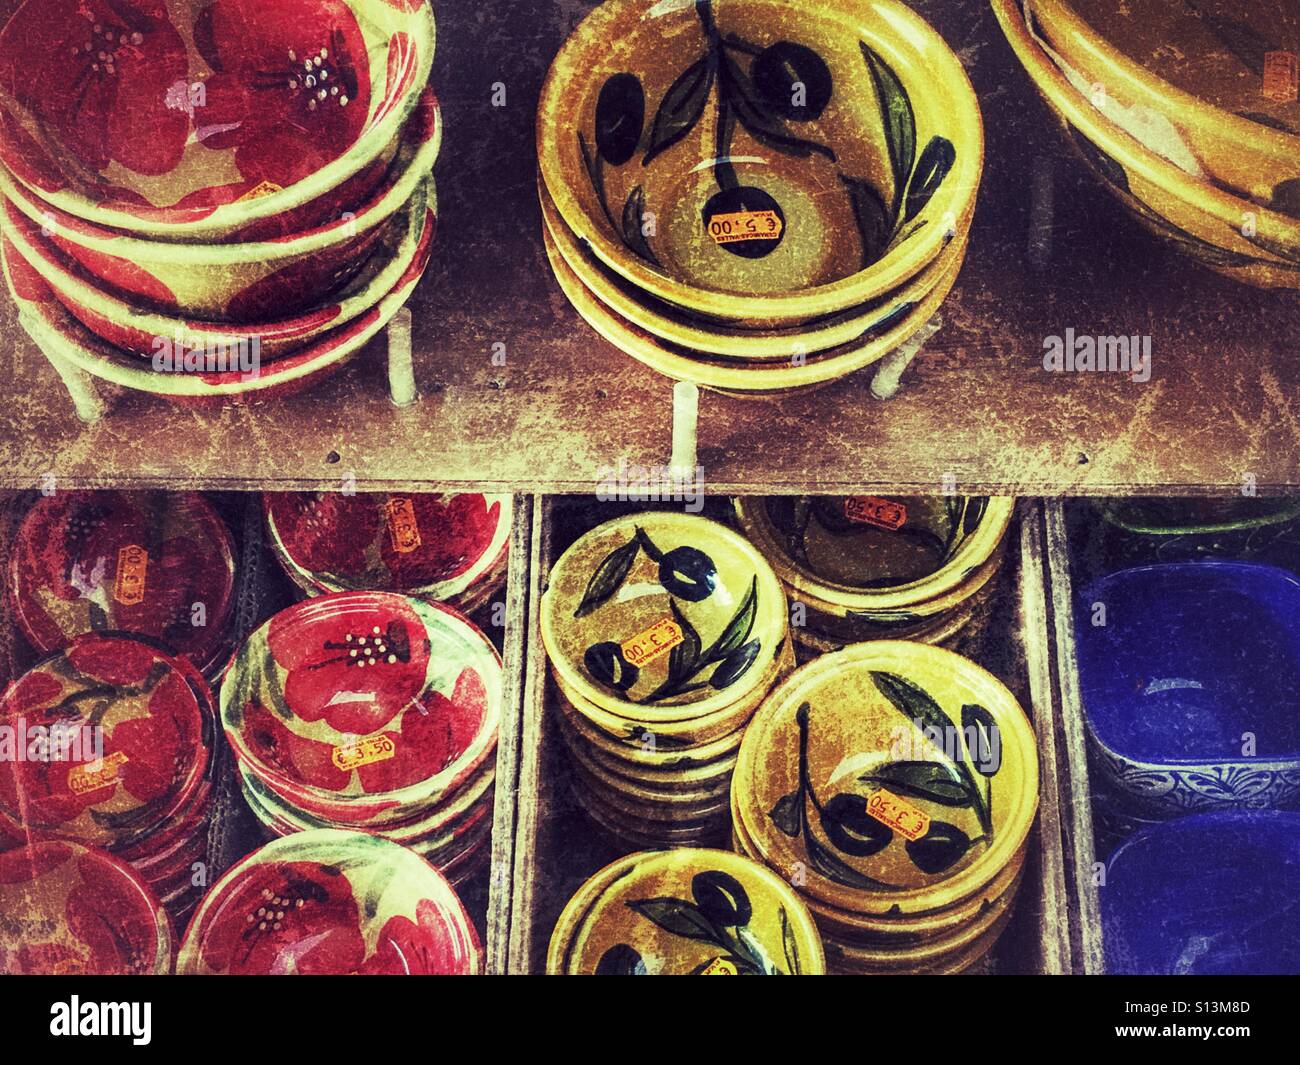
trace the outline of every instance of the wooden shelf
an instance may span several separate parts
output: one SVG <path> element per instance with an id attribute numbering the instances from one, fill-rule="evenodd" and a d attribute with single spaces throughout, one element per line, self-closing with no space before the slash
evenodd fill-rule
<path id="1" fill-rule="evenodd" d="M 939 491 L 947 473 L 961 490 L 1029 494 L 1194 494 L 1237 490 L 1250 474 L 1260 491 L 1300 489 L 1300 298 L 1239 287 L 1190 263 L 1149 238 L 1074 164 L 981 0 L 916 4 L 967 62 L 985 113 L 988 161 L 967 264 L 943 311 L 946 324 L 905 376 L 903 392 L 886 403 L 871 398 L 869 371 L 805 396 L 749 403 L 704 392 L 700 408 L 699 459 L 712 491 Z M 51 472 L 65 485 L 327 488 L 349 475 L 374 488 L 489 486 L 505 491 L 590 491 L 614 464 L 666 465 L 671 441 L 671 384 L 604 343 L 574 314 L 548 274 L 534 192 L 533 118 L 540 80 L 570 25 L 554 16 L 543 21 L 521 0 L 466 7 L 441 3 L 435 81 L 447 118 L 446 141 L 436 170 L 441 212 L 434 263 L 412 302 L 420 405 L 399 411 L 387 399 L 381 341 L 311 393 L 255 406 L 198 414 L 143 396 L 124 396 L 101 423 L 79 423 L 54 373 L 18 326 L 12 303 L 0 299 L 0 352 L 9 382 L 9 401 L 0 406 L 0 486 L 27 487 Z M 1042 369 L 1043 339 L 1072 327 L 1078 334 L 1149 334 L 1153 345 L 1153 376 L 1143 385 L 1116 374 L 1056 375 Z M 1036 168 L 1052 175 L 1051 258 L 1042 269 L 1029 264 L 1031 186 Z M 506 107 L 491 106 L 493 83 L 506 84 Z M 505 344 L 505 365 L 493 364 L 495 344 Z"/>

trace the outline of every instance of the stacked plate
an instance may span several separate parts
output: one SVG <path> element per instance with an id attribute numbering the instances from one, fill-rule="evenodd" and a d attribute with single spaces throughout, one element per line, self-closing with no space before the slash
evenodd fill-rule
<path id="1" fill-rule="evenodd" d="M 340 365 L 401 308 L 426 266 L 437 206 L 430 173 L 441 142 L 440 108 L 426 85 L 434 51 L 434 22 L 428 3 L 376 4 L 353 0 L 289 0 L 268 20 L 251 0 L 211 3 L 185 0 L 139 18 L 73 4 L 52 12 L 39 0 L 25 0 L 0 31 L 0 222 L 6 274 L 26 329 L 51 358 L 122 386 L 195 403 L 283 392 Z"/>
<path id="2" fill-rule="evenodd" d="M 339 591 L 362 590 L 390 591 L 445 602 L 470 615 L 489 603 L 505 582 L 512 516 L 512 497 L 473 493 L 453 494 L 430 493 L 401 495 L 321 493 L 268 493 L 263 500 L 271 546 L 287 575 L 308 596 Z"/>
<path id="3" fill-rule="evenodd" d="M 802 11 L 797 26 L 780 0 L 725 0 L 667 4 L 638 0 L 607 0 L 588 16 L 561 49 L 543 87 L 538 118 L 539 186 L 548 256 L 559 284 L 582 317 L 612 344 L 667 376 L 746 396 L 769 395 L 826 383 L 880 359 L 928 323 L 954 283 L 963 258 L 983 162 L 983 135 L 978 103 L 959 61 L 933 29 L 896 0 L 860 0 Z"/>
<path id="4" fill-rule="evenodd" d="M 64 649 L 74 638 L 90 632 L 118 631 L 135 634 L 162 643 L 211 677 L 223 667 L 234 643 L 234 546 L 225 523 L 203 496 L 193 493 L 96 491 L 64 492 L 39 498 L 22 520 L 13 543 L 7 580 L 8 600 L 17 623 L 35 650 L 43 655 Z"/>
<path id="5" fill-rule="evenodd" d="M 79 637 L 15 681 L 0 700 L 0 717 L 12 726 L 16 757 L 0 760 L 0 832 L 17 842 L 58 838 L 105 850 L 128 863 L 174 916 L 183 915 L 194 902 L 206 877 L 207 827 L 212 799 L 211 752 L 216 713 L 209 685 L 185 659 L 174 658 L 150 644 L 122 635 L 93 633 Z"/>
<path id="6" fill-rule="evenodd" d="M 248 805 L 270 835 L 286 835 L 335 827 L 381 836 L 411 848 L 458 883 L 478 871 L 489 856 L 496 745 L 502 698 L 502 665 L 495 649 L 475 626 L 450 607 L 389 593 L 355 592 L 319 596 L 282 611 L 256 630 L 238 651 L 220 687 L 220 713 Z"/>
<path id="7" fill-rule="evenodd" d="M 385 840 L 357 832 L 318 830 L 270 842 L 233 866 L 204 898 L 184 934 L 177 963 L 178 972 L 186 974 L 267 975 L 473 975 L 481 973 L 483 960 L 479 936 L 455 891 L 435 868 L 411 851 Z"/>
<path id="8" fill-rule="evenodd" d="M 736 854 L 715 850 L 686 848 L 633 854 L 615 861 L 586 882 L 568 903 L 554 928 L 548 951 L 547 972 L 552 975 L 817 975 L 825 973 L 822 945 L 812 917 L 792 888 L 768 869 Z"/>
<path id="9" fill-rule="evenodd" d="M 1300 288 L 1300 106 L 1297 102 L 1297 55 L 1300 50 L 1300 19 L 1267 0 L 1211 0 L 1193 5 L 1147 0 L 991 0 L 1013 50 L 1087 164 L 1116 198 L 1145 226 L 1176 249 L 1233 278 L 1259 287 Z"/>
<path id="10" fill-rule="evenodd" d="M 989 951 L 1010 919 L 1038 800 L 1038 770 L 1034 734 L 1013 695 L 991 675 L 968 660 L 940 648 L 902 641 L 878 641 L 851 646 L 799 668 L 769 696 L 745 733 L 732 785 L 733 842 L 737 850 L 767 865 L 795 886 L 820 928 L 830 968 L 854 973 L 959 972 L 972 967 Z"/>
<path id="11" fill-rule="evenodd" d="M 979 611 L 993 591 L 1014 507 L 1010 497 L 852 497 L 779 497 L 736 499 L 733 505 L 744 533 L 769 561 L 785 585 L 795 611 L 803 610 L 791 629 L 802 653 L 823 653 L 863 639 L 893 638 L 940 644 L 954 639 Z"/>
<path id="12" fill-rule="evenodd" d="M 730 529 L 704 518 L 681 513 L 651 512 L 606 522 L 582 536 L 559 558 L 549 575 L 541 606 L 542 636 L 558 692 L 557 721 L 569 754 L 575 796 L 596 824 L 619 841 L 639 847 L 715 842 L 724 838 L 729 820 L 727 795 L 744 728 L 767 693 L 791 667 L 785 597 L 775 573 L 752 546 Z"/>

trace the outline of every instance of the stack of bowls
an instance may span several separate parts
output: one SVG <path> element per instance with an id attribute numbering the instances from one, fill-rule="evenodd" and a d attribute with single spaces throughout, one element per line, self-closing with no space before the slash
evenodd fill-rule
<path id="1" fill-rule="evenodd" d="M 1021 0 L 991 0 L 1012 49 L 1087 164 L 1107 188 L 1145 226 L 1171 246 L 1227 276 L 1260 287 L 1300 289 L 1300 110 L 1296 105 L 1295 59 L 1300 42 L 1300 23 L 1267 0 L 1173 5 L 1157 0 Z"/>
<path id="2" fill-rule="evenodd" d="M 178 973 L 204 975 L 476 975 L 482 972 L 483 956 L 480 938 L 456 892 L 436 869 L 411 851 L 386 840 L 355 832 L 319 830 L 273 841 L 233 865 L 204 898 L 182 938 L 177 964 Z"/>
<path id="3" fill-rule="evenodd" d="M 570 900 L 554 928 L 548 950 L 547 973 L 553 975 L 820 975 L 826 972 L 822 944 L 810 913 L 791 887 L 765 867 L 733 853 L 706 849 L 685 848 L 633 854 L 618 860 L 591 877 Z"/>
<path id="4" fill-rule="evenodd" d="M 90 632 L 128 632 L 163 644 L 211 678 L 223 667 L 234 644 L 235 549 L 225 522 L 199 493 L 96 491 L 60 493 L 39 498 L 26 513 L 13 540 L 6 583 L 11 612 L 32 647 L 42 655 L 61 650 L 77 637 Z"/>
<path id="5" fill-rule="evenodd" d="M 556 719 L 569 756 L 574 794 L 596 825 L 622 843 L 640 847 L 716 842 L 724 838 L 729 820 L 727 795 L 743 730 L 765 696 L 792 664 L 787 638 L 786 601 L 778 578 L 760 554 L 734 531 L 700 516 L 652 511 L 606 522 L 582 536 L 560 557 L 549 574 L 541 606 L 541 632 L 559 696 Z"/>
<path id="6" fill-rule="evenodd" d="M 1013 695 L 991 675 L 968 660 L 938 647 L 901 641 L 878 641 L 851 646 L 799 668 L 770 695 L 745 733 L 732 785 L 733 842 L 737 850 L 766 864 L 795 886 L 820 928 L 830 968 L 854 973 L 957 972 L 971 968 L 989 951 L 1010 919 L 1038 800 L 1038 769 L 1034 733 Z"/>
<path id="7" fill-rule="evenodd" d="M 271 836 L 337 827 L 381 836 L 413 849 L 458 883 L 478 872 L 489 856 L 497 737 L 503 694 L 503 669 L 495 648 L 474 625 L 450 607 L 389 593 L 353 592 L 318 596 L 282 611 L 256 630 L 238 651 L 220 687 L 220 712 L 248 806 Z"/>
<path id="8" fill-rule="evenodd" d="M 7 279 L 27 330 L 51 358 L 116 384 L 189 402 L 234 400 L 290 390 L 337 366 L 387 323 L 407 299 L 427 263 L 436 205 L 430 174 L 442 139 L 438 103 L 426 86 L 434 51 L 434 23 L 429 3 L 289 0 L 268 20 L 252 0 L 186 0 L 131 17 L 106 8 L 10 1 L 0 41 L 0 226 Z"/>
<path id="9" fill-rule="evenodd" d="M 153 645 L 123 635 L 94 633 L 79 637 L 15 681 L 0 700 L 0 718 L 14 728 L 14 741 L 23 757 L 0 760 L 0 831 L 14 842 L 59 838 L 106 850 L 128 863 L 174 916 L 188 912 L 205 880 L 208 825 L 212 805 L 211 752 L 216 713 L 209 685 L 185 659 L 172 657 Z"/>
<path id="10" fill-rule="evenodd" d="M 897 0 L 861 0 L 803 10 L 796 25 L 781 0 L 722 0 L 667 4 L 640 0 L 607 0 L 588 16 L 560 50 L 543 87 L 538 118 L 539 184 L 548 257 L 559 284 L 582 317 L 612 344 L 666 376 L 741 396 L 770 395 L 826 383 L 882 358 L 928 323 L 952 286 L 963 259 L 983 163 L 983 135 L 978 103 L 959 61 L 934 30 Z"/>
<path id="11" fill-rule="evenodd" d="M 470 615 L 487 605 L 505 582 L 512 517 L 512 497 L 474 493 L 450 494 L 433 493 L 400 495 L 321 493 L 277 493 L 264 495 L 264 507 L 271 548 L 288 576 L 305 595 L 354 590 L 389 591 L 444 602 Z"/>
<path id="12" fill-rule="evenodd" d="M 818 654 L 867 639 L 892 638 L 939 644 L 952 641 L 978 613 L 996 586 L 995 576 L 1003 557 L 1015 501 L 1009 497 L 853 497 L 746 497 L 733 502 L 742 531 L 772 564 L 795 606 L 805 608 L 791 631 L 802 654 Z"/>

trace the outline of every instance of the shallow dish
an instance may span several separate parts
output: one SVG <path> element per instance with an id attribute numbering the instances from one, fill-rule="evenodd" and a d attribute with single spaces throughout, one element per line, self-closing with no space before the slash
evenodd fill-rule
<path id="1" fill-rule="evenodd" d="M 0 719 L 15 723 L 13 744 L 42 742 L 49 759 L 0 759 L 0 819 L 11 836 L 58 836 L 105 848 L 127 846 L 167 824 L 199 785 L 208 766 L 212 736 L 210 693 L 201 676 L 185 661 L 129 636 L 93 633 L 79 637 L 16 680 L 0 698 Z M 56 725 L 63 735 L 57 740 L 51 729 Z"/>
<path id="2" fill-rule="evenodd" d="M 1079 682 L 1089 736 L 1105 777 L 1140 814 L 1169 816 L 1222 805 L 1273 806 L 1285 804 L 1300 796 L 1300 580 L 1287 571 L 1252 563 L 1206 561 L 1131 568 L 1106 576 L 1078 592 L 1075 613 Z"/>
<path id="3" fill-rule="evenodd" d="M 486 637 L 460 614 L 444 605 L 382 592 L 349 592 L 312 598 L 280 612 L 254 632 L 237 652 L 220 688 L 220 710 L 225 733 L 237 757 L 248 769 L 305 812 L 353 822 L 445 796 L 472 776 L 495 751 L 503 685 L 501 659 Z"/>
<path id="4" fill-rule="evenodd" d="M 171 240 L 211 241 L 304 207 L 321 220 L 347 208 L 333 193 L 389 154 L 429 77 L 436 42 L 432 10 L 425 0 L 281 0 L 271 8 L 259 0 L 180 0 L 166 5 L 73 0 L 8 0 L 0 10 L 7 22 L 0 36 L 0 160 L 52 207 L 104 225 Z"/>
<path id="5" fill-rule="evenodd" d="M 8 601 L 14 617 L 34 649 L 43 655 L 66 647 L 74 638 L 93 631 L 122 631 L 160 640 L 201 669 L 211 669 L 228 654 L 235 578 L 234 544 L 224 522 L 208 502 L 196 493 L 94 491 L 64 492 L 39 498 L 26 514 L 14 538 L 9 560 Z"/>
<path id="6" fill-rule="evenodd" d="M 1300 814 L 1274 811 L 1215 811 L 1178 819 L 1144 830 L 1121 846 L 1107 862 L 1105 887 L 1099 891 L 1106 966 L 1110 973 L 1178 975 L 1293 974 L 1300 969 L 1300 924 L 1294 902 L 1300 892 Z"/>
<path id="7" fill-rule="evenodd" d="M 1014 697 L 996 678 L 965 658 L 935 647 L 899 641 L 877 641 L 851 646 L 801 667 L 771 694 L 745 733 L 733 782 L 733 807 L 755 852 L 765 863 L 787 876 L 805 869 L 802 892 L 845 910 L 872 915 L 925 913 L 951 906 L 981 890 L 1009 863 L 1025 841 L 1038 805 L 1037 747 L 1029 723 Z"/>
<path id="8" fill-rule="evenodd" d="M 267 494 L 262 498 L 272 548 L 293 581 L 311 594 L 350 590 L 383 590 L 454 602 L 492 574 L 511 534 L 512 497 L 474 493 L 360 494 L 346 496 L 336 492 Z"/>
<path id="9" fill-rule="evenodd" d="M 564 43 L 543 86 L 536 131 L 541 173 L 562 218 L 600 259 L 639 287 L 682 307 L 727 317 L 776 323 L 839 311 L 882 295 L 911 278 L 940 251 L 975 197 L 983 161 L 982 127 L 977 100 L 957 57 L 927 24 L 895 0 L 870 0 L 802 9 L 797 23 L 777 0 L 721 0 L 651 5 L 643 0 L 616 0 L 599 5 Z"/>
<path id="10" fill-rule="evenodd" d="M 37 842 L 0 854 L 0 913 L 0 973 L 55 975 L 160 975 L 170 973 L 174 946 L 169 922 L 156 897 L 129 866 L 106 853 L 66 841 Z"/>
<path id="11" fill-rule="evenodd" d="M 70 257 L 105 289 L 123 299 L 164 315 L 251 324 L 317 305 L 346 284 L 359 271 L 390 229 L 401 231 L 405 224 L 397 217 L 426 182 L 441 144 L 442 123 L 437 100 L 428 91 L 403 133 L 404 147 L 382 185 L 362 202 L 332 216 L 313 228 L 258 242 L 219 245 L 175 244 L 131 237 L 66 214 L 27 192 L 0 167 L 0 189 L 60 252 Z M 6 212 L 0 212 L 0 230 L 12 228 Z"/>
<path id="12" fill-rule="evenodd" d="M 482 953 L 477 934 L 459 898 L 441 874 L 419 856 L 391 842 L 359 833 L 319 829 L 275 840 L 240 861 L 213 886 L 194 913 L 181 944 L 177 970 L 184 974 L 419 975 L 472 975 L 481 972 Z"/>

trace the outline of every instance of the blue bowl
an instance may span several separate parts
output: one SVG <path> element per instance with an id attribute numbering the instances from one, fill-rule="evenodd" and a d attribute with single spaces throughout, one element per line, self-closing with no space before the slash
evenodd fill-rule
<path id="1" fill-rule="evenodd" d="M 1111 973 L 1148 974 L 1293 974 L 1300 971 L 1300 812 L 1224 810 L 1185 817 L 1142 831 L 1118 848 L 1107 864 L 1105 883 L 1099 887 L 1106 968 Z"/>
<path id="2" fill-rule="evenodd" d="M 1275 807 L 1300 800 L 1300 579 L 1287 571 L 1254 563 L 1205 561 L 1146 566 L 1123 570 L 1097 580 L 1082 591 L 1075 606 L 1080 688 L 1089 738 L 1105 784 L 1130 803 L 1135 813 L 1155 818 L 1226 806 Z M 1105 606 L 1104 625 L 1093 624 L 1098 604 Z"/>

